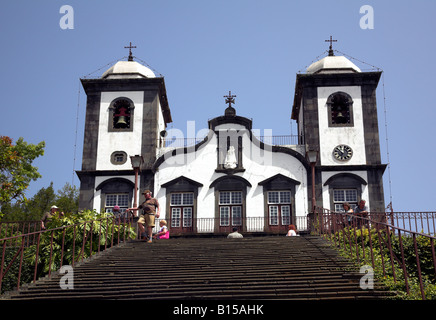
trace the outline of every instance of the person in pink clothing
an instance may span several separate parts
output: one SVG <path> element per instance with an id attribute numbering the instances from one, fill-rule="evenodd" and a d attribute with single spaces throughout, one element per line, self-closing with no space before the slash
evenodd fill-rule
<path id="1" fill-rule="evenodd" d="M 158 239 L 168 239 L 169 237 L 169 231 L 166 225 L 167 224 L 166 220 L 161 220 L 159 223 L 160 227 L 159 231 L 153 237 L 153 238 Z"/>

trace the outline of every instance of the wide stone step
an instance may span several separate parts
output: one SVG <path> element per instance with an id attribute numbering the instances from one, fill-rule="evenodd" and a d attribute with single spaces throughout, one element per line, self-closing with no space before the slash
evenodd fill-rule
<path id="1" fill-rule="evenodd" d="M 233 282 L 229 281 L 217 281 L 213 280 L 207 281 L 189 281 L 177 283 L 161 283 L 157 286 L 146 286 L 141 282 L 136 281 L 126 282 L 114 282 L 110 284 L 103 282 L 99 283 L 95 282 L 85 283 L 74 283 L 74 293 L 85 292 L 92 294 L 107 292 L 112 295 L 115 292 L 132 291 L 139 292 L 143 291 L 148 293 L 153 292 L 153 293 L 162 292 L 168 293 L 172 291 L 185 290 L 191 290 L 193 287 L 207 291 L 243 289 L 257 291 L 270 288 L 277 290 L 289 290 L 295 292 L 302 292 L 308 289 L 318 288 L 323 290 L 342 288 L 342 290 L 353 290 L 356 288 L 355 283 L 352 279 L 347 279 L 339 277 L 334 278 L 316 279 L 306 280 L 302 279 L 294 280 L 273 281 L 266 279 Z M 43 293 L 58 293 L 56 294 L 69 293 L 59 287 L 39 285 L 38 288 L 30 288 L 26 292 L 22 291 L 22 295 L 33 295 Z M 92 283 L 93 288 L 92 292 L 89 292 L 89 287 Z"/>
<path id="2" fill-rule="evenodd" d="M 152 290 L 145 288 L 128 288 L 124 290 L 119 289 L 103 290 L 84 291 L 76 290 L 72 293 L 62 292 L 40 292 L 32 294 L 23 294 L 20 299 L 125 299 L 129 299 L 133 298 L 140 299 L 218 299 L 227 298 L 248 299 L 257 298 L 266 299 L 270 298 L 275 299 L 285 298 L 302 299 L 319 299 L 323 297 L 348 297 L 355 300 L 357 296 L 366 298 L 381 296 L 383 293 L 372 292 L 368 294 L 356 289 L 355 286 L 313 287 L 301 287 L 296 290 L 289 288 L 280 287 L 273 288 L 269 287 L 265 288 L 256 287 L 242 288 L 229 286 L 221 288 L 191 288 L 172 290 Z"/>
<path id="3" fill-rule="evenodd" d="M 377 284 L 374 290 L 362 290 L 359 286 L 361 275 L 351 268 L 351 264 L 341 257 L 320 238 L 310 237 L 274 237 L 234 239 L 216 238 L 185 239 L 181 238 L 156 241 L 151 244 L 141 241 L 131 241 L 107 250 L 92 258 L 74 267 L 74 290 L 63 290 L 59 284 L 62 275 L 55 275 L 50 279 L 43 279 L 10 296 L 11 299 L 195 299 L 369 299 L 380 298 L 387 295 Z"/>

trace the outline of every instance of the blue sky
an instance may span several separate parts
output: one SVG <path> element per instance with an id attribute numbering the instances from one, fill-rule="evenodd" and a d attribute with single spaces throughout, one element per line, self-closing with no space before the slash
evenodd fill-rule
<path id="1" fill-rule="evenodd" d="M 29 186 L 28 198 L 52 181 L 58 190 L 67 182 L 79 185 L 79 181 L 72 170 L 80 170 L 82 152 L 86 97 L 79 80 L 87 75 L 98 76 L 114 62 L 128 56 L 128 50 L 123 48 L 131 42 L 138 47 L 132 53 L 164 76 L 173 120 L 169 127 L 186 131 L 187 121 L 195 121 L 197 130 L 207 127 L 207 120 L 222 114 L 226 106 L 223 97 L 230 90 L 237 95 L 235 108 L 238 114 L 253 119 L 253 127 L 260 130 L 271 129 L 275 136 L 296 133 L 296 123 L 290 120 L 296 73 L 302 71 L 328 49 L 328 44 L 323 41 L 331 35 L 338 41 L 333 48 L 370 65 L 354 61 L 363 70 L 376 66 L 385 72 L 377 92 L 380 138 L 383 162 L 387 163 L 385 112 L 386 107 L 391 183 L 390 189 L 388 170 L 384 173 L 386 205 L 392 196 L 395 211 L 435 211 L 433 181 L 436 175 L 435 124 L 434 84 L 436 40 L 433 34 L 436 28 L 436 1 L 391 1 L 307 0 L 303 1 L 253 0 L 195 1 L 191 0 L 119 1 L 21 1 L 3 0 L 0 5 L 0 41 L 2 48 L 0 63 L 1 96 L 3 101 L 0 134 L 9 136 L 15 140 L 22 136 L 29 143 L 46 142 L 45 155 L 34 162 L 43 177 Z M 66 3 L 74 9 L 74 29 L 61 30 L 59 22 L 64 15 L 58 11 Z M 362 5 L 371 5 L 374 11 L 374 29 L 362 29 L 359 23 L 362 15 L 359 10 Z"/>

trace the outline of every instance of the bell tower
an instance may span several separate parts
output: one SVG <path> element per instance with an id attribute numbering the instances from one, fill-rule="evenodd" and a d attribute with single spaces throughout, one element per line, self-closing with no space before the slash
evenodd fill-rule
<path id="1" fill-rule="evenodd" d="M 381 163 L 376 97 L 376 90 L 382 72 L 363 72 L 354 64 L 344 56 L 335 56 L 332 47 L 333 38 L 330 38 L 330 50 L 327 56 L 309 66 L 304 74 L 296 74 L 295 96 L 291 118 L 297 121 L 300 144 L 306 145 L 306 151 L 315 150 L 319 154 L 315 167 L 315 187 L 316 205 L 336 211 L 341 211 L 343 202 L 349 202 L 353 208 L 362 199 L 366 200 L 369 211 L 384 211 L 385 207 L 384 199 L 383 182 L 382 178 L 386 165 Z M 309 188 L 310 195 L 313 188 Z M 311 176 L 308 181 L 312 181 Z"/>
<path id="2" fill-rule="evenodd" d="M 134 60 L 131 51 L 133 47 L 130 43 L 129 50 L 129 56 L 127 61 L 119 61 L 103 73 L 102 77 L 95 79 L 80 79 L 87 96 L 82 164 L 82 168 L 77 173 L 81 183 L 80 188 L 79 209 L 95 209 L 99 211 L 111 211 L 116 204 L 123 210 L 132 205 L 134 194 L 135 176 L 130 157 L 136 155 L 141 155 L 144 160 L 140 168 L 139 190 L 149 189 L 153 191 L 154 179 L 151 167 L 156 159 L 158 145 L 168 123 L 172 122 L 170 109 L 168 103 L 164 78 L 156 76 L 153 71 Z"/>

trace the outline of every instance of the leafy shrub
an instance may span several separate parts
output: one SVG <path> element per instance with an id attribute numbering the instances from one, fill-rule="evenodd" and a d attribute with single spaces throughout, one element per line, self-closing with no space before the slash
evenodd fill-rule
<path id="1" fill-rule="evenodd" d="M 71 265 L 89 257 L 106 248 L 116 244 L 124 239 L 132 239 L 137 236 L 133 228 L 123 224 L 118 224 L 110 213 L 97 213 L 96 211 L 87 210 L 74 214 L 67 214 L 61 218 L 56 218 L 48 223 L 46 232 L 40 233 L 38 256 L 37 260 L 37 235 L 30 245 L 26 247 L 23 253 L 23 259 L 20 283 L 27 283 L 33 280 L 36 260 L 37 278 L 47 275 L 50 271 L 54 271 L 60 269 L 61 265 Z M 1 293 L 11 290 L 17 285 L 18 277 L 20 255 L 19 255 L 6 275 L 3 281 Z M 19 249 L 18 247 L 10 247 L 7 251 L 5 265 L 8 265 Z"/>
<path id="2" fill-rule="evenodd" d="M 341 254 L 354 261 L 357 266 L 369 265 L 373 266 L 375 275 L 386 287 L 393 291 L 397 291 L 397 298 L 402 299 L 421 299 L 421 292 L 419 282 L 416 256 L 414 242 L 412 236 L 402 234 L 402 241 L 403 250 L 402 252 L 399 237 L 390 230 L 389 237 L 385 228 L 380 230 L 363 228 L 363 229 L 346 228 L 334 234 L 329 240 L 338 247 L 340 247 Z M 418 235 L 416 239 L 424 291 L 426 299 L 436 299 L 436 278 L 431 245 L 429 237 Z M 408 275 L 407 279 L 409 287 L 409 296 L 407 293 L 405 283 L 404 271 L 402 267 L 402 253 L 403 251 L 406 271 Z M 392 246 L 392 259 L 391 253 L 388 247 L 389 239 Z"/>

